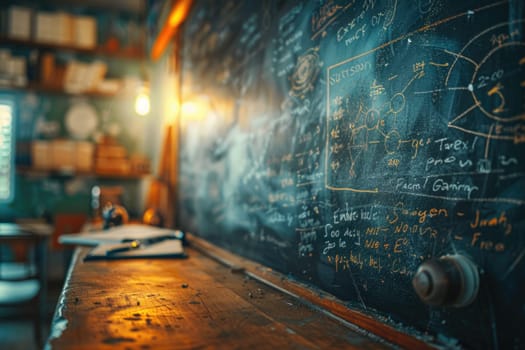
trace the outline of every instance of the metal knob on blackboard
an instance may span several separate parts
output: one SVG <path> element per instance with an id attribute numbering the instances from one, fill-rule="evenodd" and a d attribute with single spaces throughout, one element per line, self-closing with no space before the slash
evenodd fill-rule
<path id="1" fill-rule="evenodd" d="M 474 301 L 478 293 L 479 287 L 479 273 L 477 267 L 471 260 L 464 256 L 460 255 L 447 255 L 439 258 L 426 261 L 421 264 L 413 277 L 412 284 L 420 299 L 427 304 L 437 306 L 446 306 L 463 307 L 468 305 Z"/>

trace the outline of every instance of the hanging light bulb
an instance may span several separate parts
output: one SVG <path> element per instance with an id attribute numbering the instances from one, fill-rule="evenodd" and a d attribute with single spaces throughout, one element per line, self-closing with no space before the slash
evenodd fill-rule
<path id="1" fill-rule="evenodd" d="M 149 114 L 150 110 L 150 99 L 149 88 L 144 84 L 138 89 L 137 94 L 135 100 L 135 110 L 137 114 L 141 116 L 145 116 Z"/>

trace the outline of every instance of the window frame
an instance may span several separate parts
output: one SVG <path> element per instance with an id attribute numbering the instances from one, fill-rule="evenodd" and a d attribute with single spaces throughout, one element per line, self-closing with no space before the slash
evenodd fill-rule
<path id="1" fill-rule="evenodd" d="M 4 95 L 0 95 L 0 106 L 7 105 L 11 110 L 11 117 L 10 126 L 11 134 L 9 146 L 10 150 L 9 168 L 9 172 L 6 174 L 9 178 L 9 191 L 8 196 L 4 198 L 0 196 L 0 204 L 6 204 L 10 203 L 14 200 L 15 194 L 15 159 L 16 155 L 15 142 L 16 137 L 15 122 L 15 114 L 16 116 L 15 104 L 13 98 L 8 97 Z"/>

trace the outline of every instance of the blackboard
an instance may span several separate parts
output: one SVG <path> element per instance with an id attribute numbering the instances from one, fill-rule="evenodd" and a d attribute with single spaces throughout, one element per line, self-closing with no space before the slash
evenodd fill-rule
<path id="1" fill-rule="evenodd" d="M 387 322 L 434 336 L 437 343 L 473 348 L 525 348 L 525 212 L 525 41 L 524 37 L 525 5 L 522 1 L 396 1 L 196 1 L 184 28 L 182 58 L 178 214 L 179 226 L 241 255 L 246 256 L 335 295 L 362 312 L 383 316 Z M 467 255 L 480 269 L 480 290 L 473 304 L 461 308 L 430 306 L 421 302 L 410 284 L 415 271 L 425 260 L 451 254 Z"/>

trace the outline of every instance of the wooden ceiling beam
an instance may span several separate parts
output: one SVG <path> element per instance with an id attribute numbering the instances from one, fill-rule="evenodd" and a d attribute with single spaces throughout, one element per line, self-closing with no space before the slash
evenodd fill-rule
<path id="1" fill-rule="evenodd" d="M 190 11 L 193 0 L 179 0 L 174 2 L 171 9 L 166 21 L 158 35 L 152 47 L 151 54 L 151 59 L 156 60 L 161 57 L 165 49 L 168 45 L 171 39 L 178 29 L 180 25 L 184 22 Z"/>

